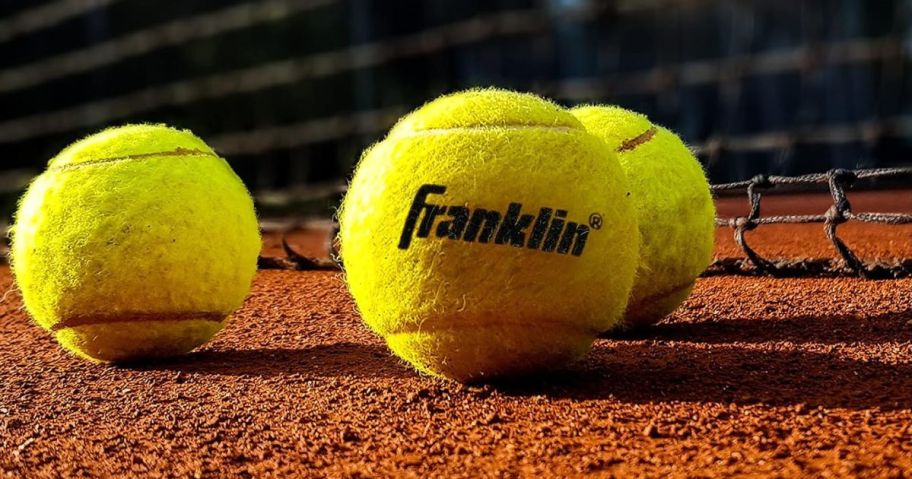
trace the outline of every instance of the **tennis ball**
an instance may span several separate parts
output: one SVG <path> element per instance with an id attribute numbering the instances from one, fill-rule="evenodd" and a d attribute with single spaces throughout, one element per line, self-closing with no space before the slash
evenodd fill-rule
<path id="1" fill-rule="evenodd" d="M 425 373 L 466 382 L 534 372 L 561 366 L 588 352 L 597 334 L 619 321 L 633 281 L 638 249 L 636 222 L 625 176 L 612 152 L 566 111 L 537 96 L 495 89 L 475 89 L 438 98 L 399 120 L 385 139 L 366 150 L 358 164 L 340 212 L 340 253 L 345 267 L 348 286 L 367 325 L 384 338 L 392 351 Z"/>
<path id="2" fill-rule="evenodd" d="M 614 106 L 586 106 L 571 110 L 591 133 L 601 138 L 616 152 L 621 165 L 627 175 L 636 207 L 641 240 L 640 259 L 636 279 L 623 323 L 627 328 L 654 324 L 677 308 L 691 293 L 696 277 L 712 262 L 715 211 L 707 179 L 699 162 L 677 135 L 662 127 L 653 124 L 643 115 Z"/>
<path id="3" fill-rule="evenodd" d="M 239 307 L 249 290 L 260 246 L 258 225 L 250 195 L 225 160 L 192 133 L 159 125 L 130 125 L 105 130 L 71 145 L 50 161 L 47 170 L 33 181 L 19 203 L 12 232 L 11 258 L 14 275 L 28 312 L 40 326 L 50 331 L 67 350 L 94 361 L 124 361 L 182 354 L 202 344 L 223 328 L 230 313 Z"/>

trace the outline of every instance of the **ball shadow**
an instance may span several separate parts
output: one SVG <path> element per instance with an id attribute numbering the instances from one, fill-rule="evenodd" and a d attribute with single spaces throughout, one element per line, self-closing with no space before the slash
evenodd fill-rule
<path id="1" fill-rule="evenodd" d="M 668 401 L 705 402 L 860 409 L 880 408 L 884 410 L 912 409 L 912 358 L 903 359 L 912 335 L 907 314 L 895 314 L 864 320 L 848 317 L 802 317 L 785 320 L 749 320 L 662 324 L 645 331 L 627 332 L 597 341 L 594 349 L 584 360 L 564 370 L 491 384 L 503 394 L 519 396 L 540 395 L 581 400 L 602 399 L 634 403 L 650 403 Z M 165 370 L 199 374 L 242 376 L 353 377 L 366 379 L 395 378 L 414 380 L 422 377 L 380 345 L 345 342 L 290 349 L 272 348 L 233 350 L 204 350 L 180 358 L 128 366 L 139 370 Z M 862 345 L 850 354 L 834 345 Z"/>
<path id="2" fill-rule="evenodd" d="M 853 316 L 798 316 L 787 319 L 767 320 L 746 318 L 696 322 L 670 322 L 642 328 L 624 331 L 620 330 L 604 333 L 601 337 L 605 339 L 682 341 L 715 344 L 738 342 L 756 344 L 774 341 L 807 342 L 826 344 L 858 343 L 871 345 L 912 339 L 912 310 L 906 312 L 881 315 L 869 318 L 860 318 Z"/>
<path id="3" fill-rule="evenodd" d="M 742 320 L 688 324 L 662 324 L 645 331 L 625 332 L 597 342 L 592 354 L 569 369 L 497 384 L 506 394 L 539 395 L 579 399 L 612 399 L 636 403 L 668 401 L 738 403 L 783 406 L 800 405 L 860 409 L 879 408 L 888 410 L 912 408 L 912 357 L 902 359 L 908 353 L 912 332 L 907 314 L 894 314 L 865 320 L 846 317 L 806 317 L 783 321 Z M 844 349 L 832 347 L 838 344 L 867 346 L 849 356 Z M 876 357 L 869 352 L 876 349 Z"/>
<path id="4" fill-rule="evenodd" d="M 269 377 L 295 374 L 316 377 L 338 377 L 345 376 L 371 378 L 406 378 L 414 374 L 383 346 L 354 343 L 335 343 L 303 347 L 299 349 L 275 348 L 227 350 L 203 350 L 180 357 L 138 364 L 129 364 L 120 366 L 138 370 L 161 370 L 210 375 L 245 376 L 258 376 Z"/>

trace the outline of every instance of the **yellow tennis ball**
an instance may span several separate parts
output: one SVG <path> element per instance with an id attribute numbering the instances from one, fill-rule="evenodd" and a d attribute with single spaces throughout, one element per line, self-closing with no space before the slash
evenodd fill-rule
<path id="1" fill-rule="evenodd" d="M 588 352 L 597 334 L 615 324 L 623 312 L 632 283 L 637 258 L 638 236 L 626 179 L 613 153 L 566 111 L 536 96 L 494 89 L 478 89 L 440 97 L 401 119 L 384 140 L 370 147 L 361 158 L 340 212 L 340 245 L 349 288 L 366 323 L 386 340 L 391 350 L 423 372 L 465 382 L 533 372 L 562 365 Z"/>
<path id="2" fill-rule="evenodd" d="M 623 324 L 629 327 L 653 324 L 672 312 L 690 295 L 696 278 L 712 261 L 715 211 L 708 183 L 701 165 L 677 135 L 662 127 L 653 124 L 643 115 L 614 106 L 586 106 L 571 110 L 591 133 L 601 138 L 615 151 L 628 178 L 636 207 L 641 238 L 640 261 L 634 286 Z"/>
<path id="3" fill-rule="evenodd" d="M 122 361 L 182 354 L 204 343 L 223 327 L 229 314 L 240 306 L 249 289 L 260 247 L 259 231 L 251 197 L 228 163 L 192 133 L 159 125 L 131 125 L 105 130 L 71 145 L 50 161 L 47 170 L 34 180 L 21 200 L 13 227 L 11 253 L 13 271 L 27 310 L 39 325 L 52 332 L 60 343 L 78 355 L 95 361 Z"/>

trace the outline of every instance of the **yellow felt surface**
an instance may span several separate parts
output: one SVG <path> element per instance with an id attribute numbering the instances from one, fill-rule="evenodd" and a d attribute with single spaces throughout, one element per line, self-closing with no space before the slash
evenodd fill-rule
<path id="1" fill-rule="evenodd" d="M 679 291 L 690 285 L 712 260 L 715 213 L 708 182 L 700 164 L 680 138 L 672 132 L 662 127 L 657 127 L 655 136 L 631 149 L 618 152 L 618 158 L 628 178 L 637 213 L 641 236 L 640 261 L 626 320 L 628 327 L 654 323 L 673 311 L 688 296 Z M 590 132 L 600 137 L 614 150 L 618 150 L 624 142 L 636 137 L 653 126 L 643 115 L 616 107 L 587 106 L 572 110 Z"/>
<path id="2" fill-rule="evenodd" d="M 549 370 L 556 366 L 566 364 L 583 356 L 589 351 L 593 340 L 592 331 L 588 329 L 573 329 L 558 325 L 552 330 L 545 324 L 536 323 L 527 325 L 503 324 L 493 318 L 482 326 L 445 330 L 431 330 L 387 335 L 386 339 L 390 349 L 420 371 L 430 375 L 441 375 L 458 381 L 469 382 Z"/>
<path id="3" fill-rule="evenodd" d="M 619 321 L 631 288 L 637 255 L 638 235 L 626 179 L 612 152 L 599 140 L 585 131 L 570 114 L 535 96 L 486 89 L 445 97 L 426 105 L 401 121 L 392 136 L 368 149 L 359 164 L 340 212 L 342 255 L 349 287 L 367 324 L 386 338 L 394 351 L 422 371 L 466 381 L 539 370 L 545 365 L 558 366 L 588 350 L 596 334 Z M 505 211 L 511 201 L 523 204 L 523 213 L 536 214 L 542 206 L 568 210 L 568 220 L 586 224 L 592 214 L 602 215 L 606 227 L 591 231 L 582 256 L 549 253 L 527 248 L 439 238 L 414 238 L 408 250 L 397 247 L 410 206 L 418 188 L 429 183 L 447 186 L 446 194 L 429 196 L 428 203 Z M 541 123 L 517 127 L 513 118 L 530 111 Z M 433 125 L 433 129 L 407 133 L 404 125 Z M 519 113 L 510 110 L 514 104 L 522 107 Z"/>
<path id="4" fill-rule="evenodd" d="M 523 93 L 502 90 L 484 89 L 473 89 L 437 99 L 426 104 L 411 114 L 403 117 L 391 130 L 387 138 L 392 138 L 432 129 L 493 126 L 525 126 L 568 128 L 580 129 L 580 123 L 574 117 L 563 112 L 559 106 L 535 96 Z"/>
<path id="5" fill-rule="evenodd" d="M 151 320 L 140 322 L 122 322 L 106 324 L 95 324 L 76 326 L 55 332 L 55 337 L 64 347 L 80 356 L 93 361 L 116 362 L 147 358 L 167 357 L 182 354 L 204 343 L 224 327 L 224 322 L 205 320 L 158 321 Z"/>
<path id="6" fill-rule="evenodd" d="M 13 228 L 11 254 L 14 273 L 28 311 L 40 326 L 50 329 L 71 317 L 131 315 L 145 313 L 205 313 L 226 316 L 240 305 L 249 290 L 260 246 L 257 220 L 249 193 L 224 159 L 212 155 L 173 155 L 178 148 L 212 151 L 190 133 L 154 124 L 107 130 L 65 149 L 44 174 L 37 177 L 21 200 Z M 208 339 L 203 329 L 213 334 L 220 328 L 196 328 L 188 332 L 194 338 L 175 348 L 176 332 L 184 326 L 152 321 L 133 327 L 124 335 L 125 322 L 94 329 L 98 335 L 114 334 L 96 341 L 111 343 L 114 337 L 121 343 L 119 356 L 128 357 L 131 350 L 142 356 L 159 347 L 159 352 L 191 349 Z M 94 158 L 107 159 L 142 153 L 141 158 L 110 162 L 90 162 Z M 76 349 L 91 341 L 73 339 L 63 343 Z M 78 334 L 61 332 L 62 338 Z"/>
<path id="7" fill-rule="evenodd" d="M 112 159 L 172 151 L 178 148 L 213 153 L 212 149 L 201 139 L 183 130 L 171 128 L 163 128 L 157 125 L 135 124 L 107 129 L 92 135 L 70 145 L 49 162 L 49 166 L 61 166 L 105 159 Z"/>

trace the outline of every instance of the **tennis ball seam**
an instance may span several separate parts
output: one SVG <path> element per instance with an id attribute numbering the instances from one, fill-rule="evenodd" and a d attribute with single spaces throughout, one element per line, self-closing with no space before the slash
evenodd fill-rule
<path id="1" fill-rule="evenodd" d="M 695 281 L 690 281 L 686 283 L 680 283 L 670 288 L 646 297 L 640 299 L 635 303 L 639 304 L 662 299 L 666 298 L 666 297 L 682 291 L 694 285 Z"/>
<path id="2" fill-rule="evenodd" d="M 617 152 L 626 152 L 634 150 L 640 146 L 652 140 L 657 133 L 657 128 L 653 125 L 641 134 L 622 142 L 617 148 Z"/>
<path id="3" fill-rule="evenodd" d="M 163 321 L 185 321 L 198 320 L 216 322 L 223 322 L 230 313 L 209 311 L 197 312 L 130 312 L 113 314 L 105 313 L 87 313 L 68 316 L 52 326 L 50 330 L 55 331 L 69 328 L 88 325 L 108 324 L 134 322 Z"/>
<path id="4" fill-rule="evenodd" d="M 76 163 L 66 163 L 49 167 L 47 171 L 65 171 L 95 166 L 121 162 L 132 161 L 141 159 L 161 157 L 204 157 L 221 158 L 216 154 L 196 149 L 180 148 L 176 149 L 167 151 L 129 155 L 118 157 L 94 159 Z"/>
<path id="5" fill-rule="evenodd" d="M 479 321 L 475 322 L 461 322 L 457 325 L 450 327 L 443 326 L 423 327 L 419 325 L 403 328 L 388 332 L 391 335 L 451 332 L 458 332 L 466 330 L 493 329 L 498 329 L 506 327 L 528 328 L 527 323 L 515 322 L 498 322 L 494 323 L 488 322 Z M 580 324 L 566 323 L 555 321 L 548 321 L 544 322 L 535 322 L 536 328 L 565 331 L 568 330 L 574 330 L 588 334 L 596 334 L 601 331 L 597 328 L 587 328 Z"/>
<path id="6" fill-rule="evenodd" d="M 486 125 L 463 127 L 441 128 L 435 128 L 406 132 L 401 134 L 393 135 L 390 139 L 396 139 L 425 136 L 433 136 L 454 133 L 465 133 L 478 132 L 483 133 L 497 131 L 510 131 L 541 130 L 561 133 L 580 132 L 585 132 L 581 129 L 561 126 L 535 125 L 509 124 L 507 125 Z"/>

